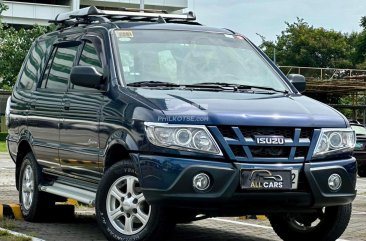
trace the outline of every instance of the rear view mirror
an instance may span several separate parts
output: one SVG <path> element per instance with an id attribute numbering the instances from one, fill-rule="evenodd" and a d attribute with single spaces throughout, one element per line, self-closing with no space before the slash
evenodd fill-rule
<path id="1" fill-rule="evenodd" d="M 80 86 L 91 88 L 99 89 L 102 82 L 103 78 L 102 74 L 97 71 L 94 67 L 90 66 L 74 66 L 71 71 L 70 78 L 71 82 L 75 85 Z"/>
<path id="2" fill-rule="evenodd" d="M 304 92 L 306 88 L 306 81 L 304 76 L 299 74 L 289 74 L 287 77 L 288 79 L 300 93 Z"/>

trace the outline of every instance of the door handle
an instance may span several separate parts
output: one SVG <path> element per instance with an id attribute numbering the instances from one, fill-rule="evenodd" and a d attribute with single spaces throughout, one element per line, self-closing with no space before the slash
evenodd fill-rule
<path id="1" fill-rule="evenodd" d="M 64 110 L 69 110 L 70 108 L 70 103 L 69 102 L 65 102 L 63 106 L 64 108 Z"/>
<path id="2" fill-rule="evenodd" d="M 36 107 L 36 102 L 31 102 L 30 104 L 30 108 L 33 109 L 37 108 Z"/>

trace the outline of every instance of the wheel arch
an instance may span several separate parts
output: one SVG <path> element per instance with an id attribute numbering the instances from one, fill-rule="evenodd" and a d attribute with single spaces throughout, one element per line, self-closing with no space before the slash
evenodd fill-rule
<path id="1" fill-rule="evenodd" d="M 110 134 L 105 146 L 104 150 L 101 154 L 101 160 L 102 164 L 101 169 L 103 173 L 116 163 L 122 160 L 126 160 L 127 159 L 131 160 L 136 168 L 139 168 L 138 159 L 131 153 L 134 151 L 138 151 L 138 145 L 135 139 L 131 133 L 126 129 L 119 129 L 114 131 L 114 132 Z"/>
<path id="2" fill-rule="evenodd" d="M 140 173 L 138 158 L 135 155 L 131 154 L 130 150 L 128 148 L 126 144 L 121 141 L 116 141 L 112 143 L 111 143 L 106 150 L 104 157 L 103 166 L 103 173 L 107 171 L 110 167 L 119 162 L 123 160 L 130 160 L 131 162 L 139 173 Z"/>

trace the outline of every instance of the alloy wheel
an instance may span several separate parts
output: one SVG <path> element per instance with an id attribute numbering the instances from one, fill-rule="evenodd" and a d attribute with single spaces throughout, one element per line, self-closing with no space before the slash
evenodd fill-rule
<path id="1" fill-rule="evenodd" d="M 125 235 L 133 235 L 141 231 L 146 225 L 149 220 L 151 211 L 151 206 L 147 203 L 143 194 L 141 191 L 138 179 L 134 176 L 123 176 L 115 181 L 110 188 L 107 195 L 106 207 L 107 213 L 109 220 L 115 229 L 119 232 Z"/>
<path id="2" fill-rule="evenodd" d="M 33 201 L 34 189 L 34 174 L 32 169 L 30 165 L 28 165 L 25 169 L 22 180 L 22 201 L 23 207 L 27 210 L 29 210 L 31 206 Z"/>

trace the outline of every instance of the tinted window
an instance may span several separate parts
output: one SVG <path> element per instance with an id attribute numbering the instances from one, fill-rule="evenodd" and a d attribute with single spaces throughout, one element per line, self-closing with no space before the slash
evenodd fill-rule
<path id="1" fill-rule="evenodd" d="M 45 58 L 46 54 L 46 46 L 45 42 L 37 42 L 32 49 L 24 66 L 23 72 L 20 79 L 19 83 L 19 87 L 23 89 L 30 90 L 34 86 L 38 79 L 38 74 L 44 58 Z"/>
<path id="2" fill-rule="evenodd" d="M 96 49 L 92 43 L 86 43 L 83 49 L 81 56 L 80 55 L 79 65 L 84 66 L 93 66 L 98 72 L 103 73 L 102 65 L 98 56 Z"/>
<path id="3" fill-rule="evenodd" d="M 71 69 L 73 65 L 77 51 L 78 47 L 73 47 L 69 48 L 57 48 L 56 52 L 51 65 L 47 79 L 47 83 L 45 84 L 45 88 L 52 89 L 62 90 L 66 90 L 69 80 Z"/>
<path id="4" fill-rule="evenodd" d="M 41 88 L 45 88 L 47 81 L 47 79 L 51 66 L 56 50 L 57 49 L 53 49 L 52 53 L 50 57 L 45 70 L 43 76 L 41 84 L 42 82 L 42 84 Z"/>
<path id="5" fill-rule="evenodd" d="M 103 70 L 101 62 L 98 56 L 97 50 L 93 44 L 86 42 L 82 51 L 78 65 L 85 66 L 93 66 L 98 72 L 103 73 Z M 85 90 L 89 89 L 90 91 L 90 88 L 79 86 L 74 85 L 73 87 L 74 89 Z"/>

